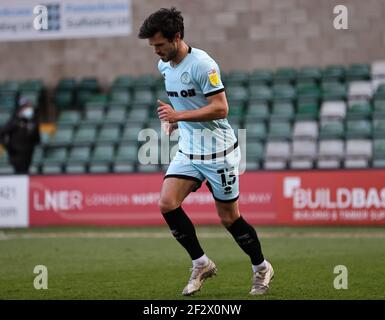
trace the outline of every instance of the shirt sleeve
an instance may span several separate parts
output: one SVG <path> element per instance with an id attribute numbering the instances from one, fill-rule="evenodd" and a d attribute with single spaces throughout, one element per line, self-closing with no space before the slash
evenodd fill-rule
<path id="1" fill-rule="evenodd" d="M 224 87 L 221 80 L 220 71 L 218 66 L 216 62 L 212 60 L 208 59 L 203 60 L 199 61 L 196 67 L 195 74 L 195 79 L 201 87 L 203 94 L 207 97 L 218 93 L 224 91 Z"/>

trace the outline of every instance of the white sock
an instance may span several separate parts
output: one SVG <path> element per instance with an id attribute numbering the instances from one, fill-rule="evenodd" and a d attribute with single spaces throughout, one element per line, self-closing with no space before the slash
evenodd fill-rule
<path id="1" fill-rule="evenodd" d="M 265 259 L 261 264 L 257 265 L 252 265 L 252 269 L 254 273 L 258 272 L 267 268 L 267 264 Z"/>
<path id="2" fill-rule="evenodd" d="M 198 266 L 203 266 L 207 265 L 209 261 L 209 260 L 205 253 L 204 255 L 197 259 L 193 260 L 192 259 L 193 267 Z"/>

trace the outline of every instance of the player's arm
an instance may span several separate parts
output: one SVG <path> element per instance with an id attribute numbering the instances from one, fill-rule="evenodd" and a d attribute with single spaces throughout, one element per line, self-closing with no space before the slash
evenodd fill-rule
<path id="1" fill-rule="evenodd" d="M 226 96 L 223 90 L 222 92 L 207 97 L 208 103 L 207 105 L 195 110 L 175 111 L 170 105 L 158 100 L 159 107 L 157 111 L 160 119 L 167 122 L 174 123 L 180 121 L 190 121 L 195 122 L 208 121 L 226 118 L 228 113 L 228 106 Z"/>

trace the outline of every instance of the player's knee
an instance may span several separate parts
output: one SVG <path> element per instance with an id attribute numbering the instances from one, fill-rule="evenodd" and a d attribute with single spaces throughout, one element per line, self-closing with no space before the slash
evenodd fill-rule
<path id="1" fill-rule="evenodd" d="M 179 207 L 180 205 L 181 204 L 172 199 L 168 198 L 161 198 L 158 203 L 158 206 L 162 214 L 169 212 Z"/>
<path id="2" fill-rule="evenodd" d="M 225 216 L 220 216 L 221 222 L 227 229 L 229 227 L 235 222 L 236 218 L 231 215 L 223 215 Z"/>

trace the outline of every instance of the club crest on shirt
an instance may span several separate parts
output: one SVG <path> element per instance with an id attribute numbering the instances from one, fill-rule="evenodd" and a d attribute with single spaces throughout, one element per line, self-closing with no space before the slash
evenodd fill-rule
<path id="1" fill-rule="evenodd" d="M 183 84 L 189 84 L 191 80 L 190 77 L 189 73 L 188 72 L 184 72 L 184 74 L 183 72 L 180 79 Z"/>
<path id="2" fill-rule="evenodd" d="M 220 83 L 219 76 L 216 70 L 215 69 L 211 69 L 208 73 L 209 80 L 211 85 L 215 87 L 219 85 Z"/>

